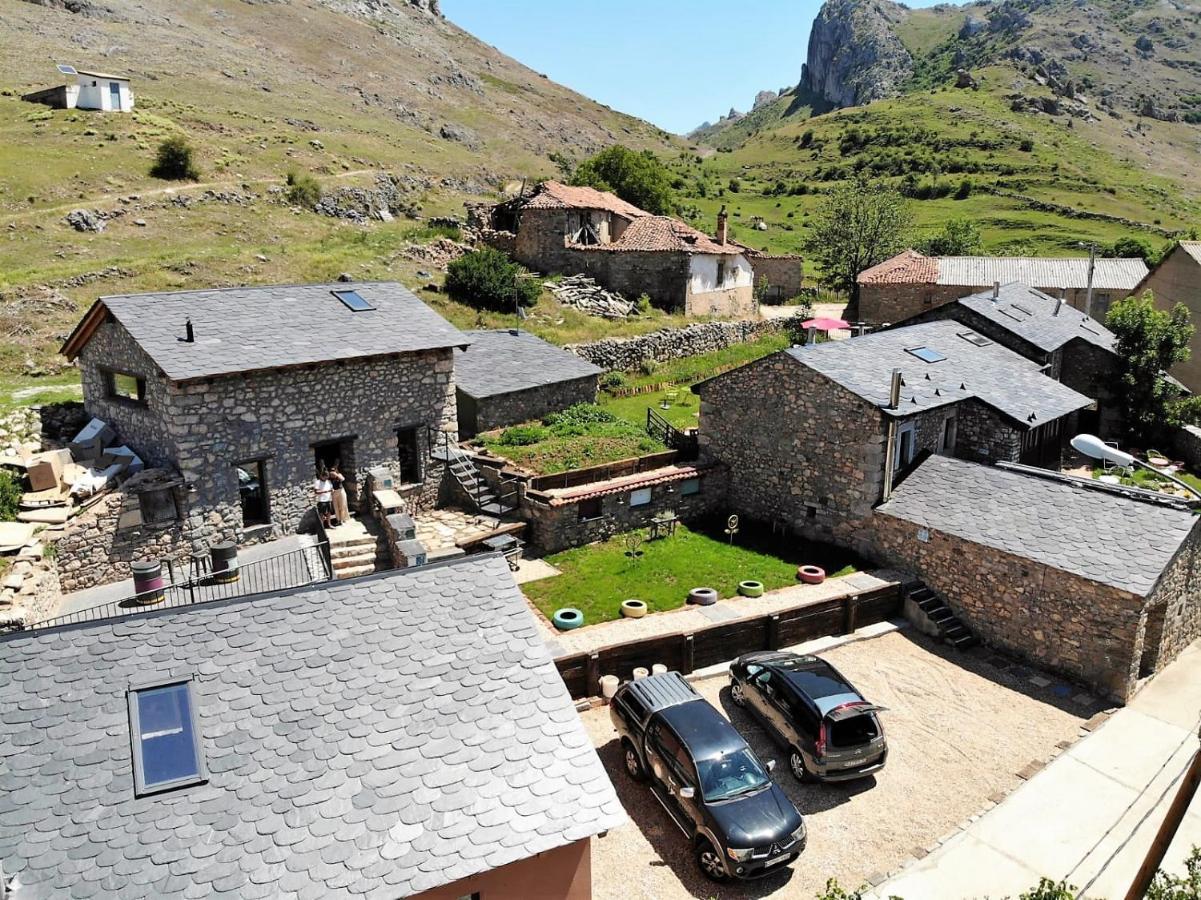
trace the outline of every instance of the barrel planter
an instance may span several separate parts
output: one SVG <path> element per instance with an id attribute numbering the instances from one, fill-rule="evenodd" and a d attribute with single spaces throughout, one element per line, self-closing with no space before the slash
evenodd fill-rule
<path id="1" fill-rule="evenodd" d="M 211 566 L 213 582 L 220 584 L 233 583 L 239 580 L 237 545 L 231 541 L 213 545 L 211 549 Z"/>
<path id="2" fill-rule="evenodd" d="M 647 614 L 648 608 L 645 602 L 637 599 L 627 599 L 620 604 L 620 611 L 623 617 L 632 618 L 642 618 Z"/>
<path id="3" fill-rule="evenodd" d="M 689 604 L 705 606 L 716 604 L 719 595 L 715 589 L 708 587 L 699 587 L 693 589 L 689 592 L 688 599 Z"/>
<path id="4" fill-rule="evenodd" d="M 753 598 L 761 597 L 764 593 L 764 583 L 752 580 L 743 581 L 738 584 L 738 593 L 744 597 Z"/>
<path id="5" fill-rule="evenodd" d="M 826 575 L 824 569 L 811 565 L 806 565 L 798 568 L 797 573 L 798 580 L 804 583 L 811 584 L 819 584 L 825 581 Z"/>
<path id="6" fill-rule="evenodd" d="M 135 602 L 141 605 L 151 605 L 163 602 L 165 598 L 165 584 L 162 573 L 162 565 L 160 561 L 152 560 L 136 560 L 130 563 L 134 582 Z"/>
<path id="7" fill-rule="evenodd" d="M 580 627 L 584 621 L 584 616 L 580 610 L 573 608 L 564 608 L 556 611 L 553 615 L 551 620 L 553 625 L 558 629 L 563 631 L 570 630 Z"/>

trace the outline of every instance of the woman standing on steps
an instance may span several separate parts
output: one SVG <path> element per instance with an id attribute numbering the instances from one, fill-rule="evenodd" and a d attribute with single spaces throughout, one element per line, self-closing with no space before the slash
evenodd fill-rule
<path id="1" fill-rule="evenodd" d="M 349 514 L 347 496 L 345 488 L 345 477 L 340 471 L 340 460 L 336 460 L 329 468 L 328 476 L 333 488 L 332 493 L 333 515 L 337 525 L 341 525 L 349 521 Z"/>

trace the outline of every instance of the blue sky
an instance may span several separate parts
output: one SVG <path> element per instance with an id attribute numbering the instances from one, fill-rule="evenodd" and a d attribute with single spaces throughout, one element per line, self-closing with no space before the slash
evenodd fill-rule
<path id="1" fill-rule="evenodd" d="M 602 2 L 563 0 L 442 0 L 442 11 L 454 23 L 530 67 L 591 98 L 650 121 L 670 131 L 684 133 L 706 120 L 713 121 L 733 107 L 746 112 L 759 90 L 794 86 L 799 80 L 812 21 L 820 6 L 819 0 L 609 0 Z M 933 0 L 911 0 L 910 6 L 933 6 Z"/>

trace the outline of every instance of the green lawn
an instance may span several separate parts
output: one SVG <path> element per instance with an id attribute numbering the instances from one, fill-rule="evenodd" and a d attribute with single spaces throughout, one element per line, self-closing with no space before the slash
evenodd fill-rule
<path id="1" fill-rule="evenodd" d="M 677 397 L 674 402 L 669 402 L 668 408 L 663 409 L 663 403 L 666 399 L 668 391 L 664 390 L 627 397 L 617 398 L 603 394 L 600 405 L 622 419 L 644 426 L 646 421 L 646 410 L 650 408 L 680 430 L 698 426 L 699 398 L 691 392 L 687 386 L 676 388 Z"/>
<path id="2" fill-rule="evenodd" d="M 704 585 L 717 589 L 722 598 L 735 595 L 740 580 L 761 580 L 768 590 L 796 584 L 795 571 L 800 564 L 821 564 L 831 576 L 850 574 L 859 568 L 859 561 L 843 550 L 772 536 L 757 527 L 744 526 L 731 546 L 726 540 L 720 522 L 689 527 L 680 525 L 673 537 L 640 544 L 641 557 L 629 557 L 626 536 L 620 535 L 603 542 L 547 556 L 547 561 L 563 574 L 523 585 L 522 590 L 548 618 L 562 607 L 576 607 L 584 613 L 585 625 L 620 618 L 619 605 L 625 599 L 644 600 L 652 613 L 683 606 L 690 589 Z"/>

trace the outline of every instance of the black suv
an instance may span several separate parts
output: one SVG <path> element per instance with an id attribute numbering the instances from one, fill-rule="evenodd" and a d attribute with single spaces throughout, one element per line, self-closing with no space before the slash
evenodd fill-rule
<path id="1" fill-rule="evenodd" d="M 806 846 L 806 829 L 801 814 L 769 774 L 775 762 L 763 765 L 733 726 L 696 692 L 679 673 L 671 672 L 638 679 L 620 686 L 611 701 L 610 714 L 621 740 L 625 768 L 634 780 L 649 780 L 652 793 L 692 842 L 699 867 L 712 880 L 757 877 L 786 868 Z"/>
<path id="2" fill-rule="evenodd" d="M 750 709 L 776 739 L 789 750 L 789 768 L 799 780 L 838 781 L 861 778 L 883 769 L 888 754 L 883 728 L 876 713 L 883 708 L 870 704 L 831 664 L 817 657 L 770 651 L 751 653 L 738 658 L 730 666 L 732 700 L 738 705 Z"/>

